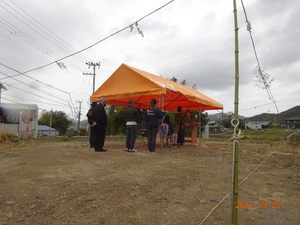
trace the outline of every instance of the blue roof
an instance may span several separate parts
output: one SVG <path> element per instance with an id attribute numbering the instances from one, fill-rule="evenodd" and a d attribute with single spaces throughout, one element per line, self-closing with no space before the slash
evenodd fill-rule
<path id="1" fill-rule="evenodd" d="M 56 131 L 56 129 L 52 128 L 48 127 L 50 126 L 42 125 L 38 125 L 38 131 L 47 131 L 51 130 L 52 131 Z"/>

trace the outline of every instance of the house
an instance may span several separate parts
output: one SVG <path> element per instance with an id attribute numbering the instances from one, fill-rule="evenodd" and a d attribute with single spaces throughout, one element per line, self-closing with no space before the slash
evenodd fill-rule
<path id="1" fill-rule="evenodd" d="M 289 129 L 299 129 L 300 127 L 300 117 L 295 117 L 293 118 L 285 119 L 286 128 Z"/>
<path id="2" fill-rule="evenodd" d="M 222 125 L 215 121 L 210 121 L 209 123 L 208 121 L 209 132 L 212 133 L 218 133 L 224 130 L 223 129 L 224 127 Z"/>
<path id="3" fill-rule="evenodd" d="M 45 125 L 38 125 L 38 131 L 37 136 L 40 137 L 54 137 L 59 136 L 59 131 L 55 129 Z"/>
<path id="4" fill-rule="evenodd" d="M 245 129 L 261 130 L 263 126 L 267 125 L 270 123 L 268 122 L 264 122 L 250 121 L 251 122 L 247 122 L 245 125 Z"/>
<path id="5" fill-rule="evenodd" d="M 28 104 L 3 103 L 1 103 L 0 110 L 0 132 L 7 132 L 15 134 L 18 137 L 32 137 L 37 138 L 38 113 L 38 105 Z"/>

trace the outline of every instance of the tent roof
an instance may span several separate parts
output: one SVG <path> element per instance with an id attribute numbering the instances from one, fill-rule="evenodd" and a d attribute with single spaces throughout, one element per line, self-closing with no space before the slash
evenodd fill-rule
<path id="1" fill-rule="evenodd" d="M 128 106 L 128 99 L 135 99 L 137 109 L 138 108 L 148 108 L 150 100 L 153 98 L 157 98 L 157 106 L 162 107 L 167 111 L 176 111 L 178 106 L 182 106 L 183 110 L 188 108 L 193 111 L 200 110 L 209 110 L 222 109 L 223 105 L 192 88 L 172 81 L 167 79 L 141 70 L 124 64 L 122 64 L 92 95 L 89 100 L 92 102 L 97 102 L 101 97 L 105 97 L 107 100 L 107 104 Z"/>

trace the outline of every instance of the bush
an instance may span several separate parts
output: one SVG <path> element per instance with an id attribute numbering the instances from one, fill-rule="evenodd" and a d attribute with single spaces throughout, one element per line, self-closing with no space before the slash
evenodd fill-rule
<path id="1" fill-rule="evenodd" d="M 70 138 L 68 136 L 64 135 L 65 136 L 61 136 L 60 140 L 63 141 L 70 141 Z"/>
<path id="2" fill-rule="evenodd" d="M 14 141 L 15 135 L 13 133 L 7 132 L 0 132 L 0 143 L 9 143 Z"/>
<path id="3" fill-rule="evenodd" d="M 288 143 L 294 146 L 300 146 L 300 135 L 295 135 L 297 134 L 290 136 L 288 139 Z"/>

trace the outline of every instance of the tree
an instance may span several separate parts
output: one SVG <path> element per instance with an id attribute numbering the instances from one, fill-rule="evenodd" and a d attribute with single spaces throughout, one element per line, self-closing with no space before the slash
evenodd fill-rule
<path id="1" fill-rule="evenodd" d="M 108 110 L 108 114 L 107 115 L 108 121 L 107 134 L 114 135 L 120 134 L 124 134 L 125 132 L 125 124 L 124 111 L 125 107 L 123 106 L 121 106 L 111 105 Z"/>
<path id="2" fill-rule="evenodd" d="M 217 120 L 217 122 L 221 124 L 226 128 L 230 129 L 233 128 L 233 124 L 232 126 L 231 122 L 233 118 L 233 114 L 234 113 L 230 112 L 226 114 L 222 120 Z M 239 128 L 244 128 L 245 126 L 245 124 L 243 120 L 241 119 L 239 119 L 238 129 Z"/>
<path id="3" fill-rule="evenodd" d="M 64 112 L 60 111 L 56 111 L 52 112 L 44 112 L 38 122 L 40 125 L 44 125 L 51 126 L 51 128 L 54 128 L 58 130 L 61 136 L 62 135 L 66 134 L 67 131 L 72 122 L 69 120 L 68 120 L 67 116 Z"/>

